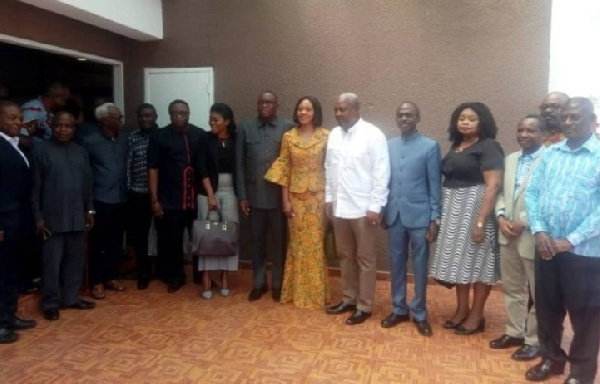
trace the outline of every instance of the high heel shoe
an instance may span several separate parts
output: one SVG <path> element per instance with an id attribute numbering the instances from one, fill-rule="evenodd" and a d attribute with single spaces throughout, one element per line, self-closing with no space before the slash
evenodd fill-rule
<path id="1" fill-rule="evenodd" d="M 461 326 L 461 325 L 464 321 L 467 318 L 465 317 L 460 321 L 456 323 L 455 323 L 450 320 L 446 320 L 442 325 L 443 328 L 446 329 L 455 329 Z"/>
<path id="2" fill-rule="evenodd" d="M 458 335 L 473 335 L 479 333 L 481 333 L 485 331 L 485 320 L 483 317 L 479 322 L 477 327 L 473 329 L 468 329 L 464 327 L 461 325 L 456 328 L 454 333 Z"/>

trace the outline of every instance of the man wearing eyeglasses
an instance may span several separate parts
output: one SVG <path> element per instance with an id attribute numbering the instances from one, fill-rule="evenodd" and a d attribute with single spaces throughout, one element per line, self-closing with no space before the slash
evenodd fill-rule
<path id="1" fill-rule="evenodd" d="M 547 95 L 539 106 L 540 114 L 544 119 L 546 124 L 546 130 L 544 140 L 544 145 L 547 146 L 557 143 L 565 139 L 561 131 L 560 111 L 562 107 L 570 98 L 565 93 L 559 92 L 552 92 Z"/>
<path id="2" fill-rule="evenodd" d="M 106 103 L 99 106 L 95 112 L 96 117 L 100 123 L 100 129 L 90 134 L 82 139 L 82 146 L 88 151 L 93 177 L 93 192 L 95 212 L 87 212 L 95 216 L 95 225 L 89 234 L 89 281 L 92 297 L 98 300 L 106 298 L 105 289 L 120 291 L 126 290 L 117 279 L 117 269 L 122 250 L 126 206 L 127 188 L 126 170 L 127 160 L 128 139 L 126 133 L 122 132 L 123 122 L 123 115 L 117 106 L 111 103 Z"/>
<path id="3" fill-rule="evenodd" d="M 148 182 L 152 211 L 155 217 L 158 237 L 158 248 L 157 275 L 168 284 L 168 292 L 173 293 L 179 290 L 185 283 L 183 244 L 184 231 L 190 231 L 194 219 L 197 213 L 196 203 L 197 199 L 196 181 L 194 169 L 196 162 L 196 156 L 202 151 L 206 139 L 204 131 L 200 128 L 189 123 L 190 110 L 186 101 L 177 99 L 171 102 L 168 108 L 171 123 L 165 127 L 158 130 L 150 140 L 148 151 Z"/>

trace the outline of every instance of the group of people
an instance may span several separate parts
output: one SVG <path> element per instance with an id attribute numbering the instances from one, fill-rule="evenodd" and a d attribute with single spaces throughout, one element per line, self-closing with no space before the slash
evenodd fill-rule
<path id="1" fill-rule="evenodd" d="M 333 109 L 338 126 L 330 131 L 322 127 L 323 111 L 319 100 L 309 95 L 297 100 L 291 121 L 278 116 L 277 95 L 266 91 L 257 98 L 257 117 L 236 125 L 231 107 L 219 102 L 210 107 L 210 133 L 189 123 L 190 106 L 183 100 L 175 100 L 167 107 L 171 124 L 158 130 L 156 108 L 144 103 L 137 110 L 139 129 L 128 135 L 123 131 L 123 114 L 114 104 L 105 103 L 95 110 L 100 126 L 75 143 L 75 120 L 71 112 L 59 111 L 52 116 L 50 137 L 33 144 L 30 156 L 18 144 L 23 115 L 18 105 L 6 100 L 0 104 L 0 176 L 0 293 L 0 344 L 17 341 L 15 330 L 30 328 L 36 323 L 16 317 L 15 264 L 24 235 L 34 228 L 44 241 L 42 306 L 46 320 L 58 320 L 60 308 L 92 309 L 95 303 L 80 299 L 78 292 L 83 281 L 84 232 L 89 231 L 89 285 L 93 299 L 105 299 L 107 290 L 124 291 L 117 277 L 117 265 L 122 249 L 125 218 L 132 220 L 128 234 L 137 254 L 138 289 L 146 289 L 153 274 L 148 255 L 148 232 L 154 217 L 158 235 L 158 257 L 156 276 L 165 281 L 171 294 L 185 285 L 183 238 L 195 219 L 203 219 L 218 210 L 225 221 L 238 221 L 238 211 L 248 217 L 251 246 L 253 285 L 247 299 L 257 301 L 268 289 L 266 254 L 272 255 L 271 286 L 273 300 L 315 310 L 325 308 L 329 298 L 324 240 L 328 221 L 332 224 L 342 276 L 342 301 L 325 309 L 329 315 L 351 312 L 347 325 L 361 324 L 371 316 L 375 291 L 377 234 L 381 227 L 387 230 L 391 265 L 392 312 L 380 322 L 385 329 L 412 319 L 420 335 L 432 336 L 432 328 L 427 319 L 426 296 L 428 276 L 456 292 L 456 311 L 442 326 L 464 336 L 485 330 L 484 306 L 493 284 L 502 277 L 507 316 L 505 334 L 489 343 L 493 349 L 520 347 L 511 357 L 516 360 L 543 359 L 525 374 L 528 380 L 539 381 L 563 372 L 567 360 L 572 364 L 568 383 L 592 383 L 595 375 L 600 329 L 600 143 L 593 133 L 597 121 L 591 101 L 551 92 L 543 101 L 539 115 L 529 115 L 520 120 L 515 133 L 522 150 L 506 156 L 496 139 L 497 127 L 489 107 L 477 102 L 461 104 L 452 112 L 448 129 L 451 148 L 443 158 L 439 143 L 419 133 L 420 109 L 414 102 L 402 102 L 396 111 L 396 123 L 401 135 L 388 141 L 379 128 L 361 118 L 359 97 L 351 93 L 340 94 Z M 195 280 L 202 283 L 202 298 L 212 299 L 214 283 L 222 296 L 230 295 L 228 271 L 237 270 L 238 256 L 228 257 L 194 257 Z M 561 349 L 562 323 L 568 311 L 575 334 L 569 355 Z M 415 296 L 407 303 L 407 260 L 412 254 Z M 209 271 L 221 272 L 215 283 Z"/>

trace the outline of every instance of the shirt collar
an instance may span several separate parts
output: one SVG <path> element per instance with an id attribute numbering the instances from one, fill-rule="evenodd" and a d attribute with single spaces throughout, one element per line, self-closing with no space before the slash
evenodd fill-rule
<path id="1" fill-rule="evenodd" d="M 273 117 L 270 121 L 267 122 L 264 122 L 257 117 L 257 121 L 258 127 L 275 126 L 277 125 L 277 116 Z"/>
<path id="2" fill-rule="evenodd" d="M 342 127 L 342 132 L 349 134 L 350 134 L 355 131 L 360 124 L 362 124 L 363 120 L 362 118 L 359 118 L 355 124 L 347 130 L 344 130 Z"/>
<path id="3" fill-rule="evenodd" d="M 573 152 L 577 152 L 584 149 L 591 153 L 595 153 L 596 152 L 600 153 L 600 142 L 593 133 L 580 147 L 573 150 L 567 145 L 567 139 L 550 147 L 551 149 L 563 151 L 572 153 Z"/>
<path id="4" fill-rule="evenodd" d="M 6 140 L 11 144 L 18 147 L 19 139 L 18 137 L 10 137 L 4 133 L 2 132 L 0 132 L 0 137 L 4 138 Z"/>
<path id="5" fill-rule="evenodd" d="M 520 160 L 522 158 L 530 158 L 534 160 L 538 158 L 543 152 L 545 149 L 544 145 L 543 145 L 535 151 L 536 152 L 526 154 L 522 151 L 521 150 L 521 155 L 519 156 Z"/>
<path id="6" fill-rule="evenodd" d="M 406 142 L 412 141 L 421 136 L 421 135 L 418 131 L 414 131 L 410 136 L 406 137 L 400 136 L 401 141 Z"/>

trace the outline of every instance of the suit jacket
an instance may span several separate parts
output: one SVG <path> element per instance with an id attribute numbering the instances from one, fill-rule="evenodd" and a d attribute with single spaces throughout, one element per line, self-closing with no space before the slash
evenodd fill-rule
<path id="1" fill-rule="evenodd" d="M 529 183 L 530 178 L 539 163 L 541 156 L 538 156 L 533 162 L 518 191 L 515 192 L 515 180 L 519 157 L 521 156 L 522 152 L 518 151 L 507 156 L 505 160 L 505 170 L 503 187 L 498 195 L 495 210 L 497 216 L 500 210 L 504 210 L 504 215 L 507 220 L 512 221 L 521 221 L 526 226 L 521 235 L 514 239 L 517 243 L 517 249 L 522 258 L 534 259 L 535 251 L 535 243 L 534 238 L 529 229 L 529 222 L 527 217 L 525 201 L 525 191 Z M 499 235 L 498 240 L 501 245 L 508 245 L 510 241 L 499 230 Z"/>
<path id="2" fill-rule="evenodd" d="M 219 149 L 222 145 L 218 138 L 213 133 L 207 133 L 200 141 L 200 147 L 198 151 L 197 162 L 197 167 L 199 174 L 199 183 L 198 190 L 200 194 L 206 196 L 207 194 L 202 183 L 202 179 L 208 177 L 210 180 L 213 191 L 216 193 L 218 189 L 218 174 L 220 173 L 219 160 Z M 234 132 L 230 134 L 229 145 L 233 146 L 233 156 L 232 160 L 233 170 L 233 176 L 234 190 L 237 190 L 235 159 L 236 136 L 238 135 Z"/>
<path id="3" fill-rule="evenodd" d="M 283 134 L 293 127 L 294 123 L 288 120 L 277 117 L 265 125 L 257 118 L 243 122 L 238 127 L 236 150 L 236 162 L 237 194 L 239 200 L 248 200 L 251 206 L 260 209 L 275 209 L 281 207 L 281 187 L 263 179 L 271 165 L 279 155 Z"/>
<path id="4" fill-rule="evenodd" d="M 406 228 L 420 228 L 427 227 L 431 221 L 441 217 L 441 152 L 440 145 L 435 141 L 417 132 L 406 139 L 400 137 L 394 138 L 388 141 L 391 169 L 390 192 L 384 212 L 384 218 L 387 225 L 393 225 L 398 219 Z"/>
<path id="5" fill-rule="evenodd" d="M 30 201 L 32 189 L 32 175 L 30 169 L 21 156 L 8 141 L 0 136 L 0 231 L 4 231 L 4 241 L 20 240 L 32 232 L 34 228 L 33 223 L 33 218 Z"/>

